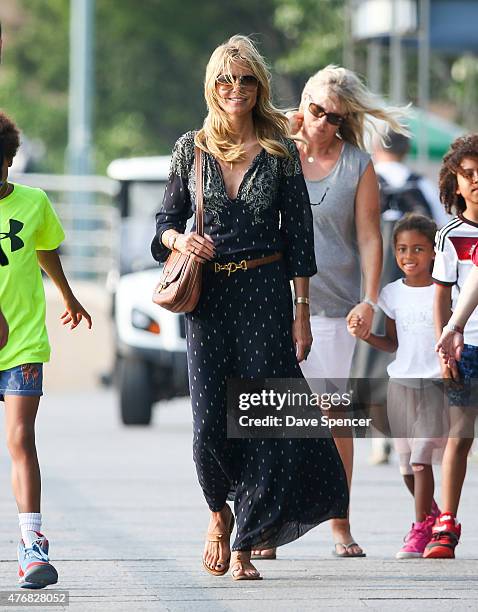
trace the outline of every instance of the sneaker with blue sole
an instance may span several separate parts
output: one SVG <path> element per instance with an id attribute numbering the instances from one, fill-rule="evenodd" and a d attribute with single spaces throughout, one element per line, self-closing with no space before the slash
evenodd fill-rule
<path id="1" fill-rule="evenodd" d="M 49 549 L 49 544 L 47 538 L 42 534 L 36 531 L 38 538 L 32 543 L 31 547 L 25 547 L 23 540 L 19 543 L 17 552 L 19 565 L 19 584 L 21 588 L 40 589 L 52 584 L 56 584 L 58 580 L 58 574 L 56 570 L 49 561 L 48 553 Z"/>

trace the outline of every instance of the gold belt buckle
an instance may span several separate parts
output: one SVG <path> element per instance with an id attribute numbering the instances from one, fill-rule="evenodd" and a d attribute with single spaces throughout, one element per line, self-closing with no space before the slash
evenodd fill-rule
<path id="1" fill-rule="evenodd" d="M 225 264 L 214 263 L 214 272 L 217 273 L 221 271 L 228 271 L 228 277 L 233 273 L 240 269 L 244 270 L 244 271 L 248 269 L 246 260 L 241 260 L 238 265 L 236 262 L 229 262 Z"/>

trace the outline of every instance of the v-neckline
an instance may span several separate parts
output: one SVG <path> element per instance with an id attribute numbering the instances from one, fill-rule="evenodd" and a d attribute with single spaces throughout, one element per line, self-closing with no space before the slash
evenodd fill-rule
<path id="1" fill-rule="evenodd" d="M 261 149 L 254 157 L 244 173 L 240 183 L 235 197 L 231 198 L 228 193 L 225 183 L 224 177 L 221 166 L 215 157 L 213 155 L 214 162 L 217 170 L 219 174 L 224 195 L 231 202 L 236 202 L 239 198 L 244 183 L 247 176 L 253 169 L 258 159 L 263 153 L 266 150 L 262 147 Z"/>

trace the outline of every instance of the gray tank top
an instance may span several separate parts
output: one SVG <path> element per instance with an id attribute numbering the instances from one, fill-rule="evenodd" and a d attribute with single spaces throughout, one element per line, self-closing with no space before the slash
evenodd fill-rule
<path id="1" fill-rule="evenodd" d="M 353 306 L 360 301 L 361 271 L 355 224 L 355 199 L 359 181 L 370 160 L 370 155 L 345 141 L 337 164 L 326 177 L 317 181 L 306 181 L 309 193 L 314 223 L 314 231 L 315 253 L 318 271 L 310 280 L 310 314 L 330 317 L 345 317 Z"/>

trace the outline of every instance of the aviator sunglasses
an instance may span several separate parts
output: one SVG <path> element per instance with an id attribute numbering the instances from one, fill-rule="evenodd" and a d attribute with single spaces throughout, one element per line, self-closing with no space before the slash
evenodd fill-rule
<path id="1" fill-rule="evenodd" d="M 216 83 L 221 86 L 227 88 L 233 88 L 236 83 L 240 87 L 248 88 L 249 89 L 256 88 L 258 85 L 258 80 L 256 76 L 252 75 L 247 75 L 239 76 L 222 74 L 224 75 L 219 75 L 216 79 Z"/>
<path id="2" fill-rule="evenodd" d="M 345 120 L 345 116 L 340 114 L 331 112 L 327 112 L 322 106 L 314 102 L 310 102 L 308 108 L 309 112 L 315 117 L 319 119 L 325 117 L 327 122 L 332 125 L 336 126 L 340 126 Z"/>

